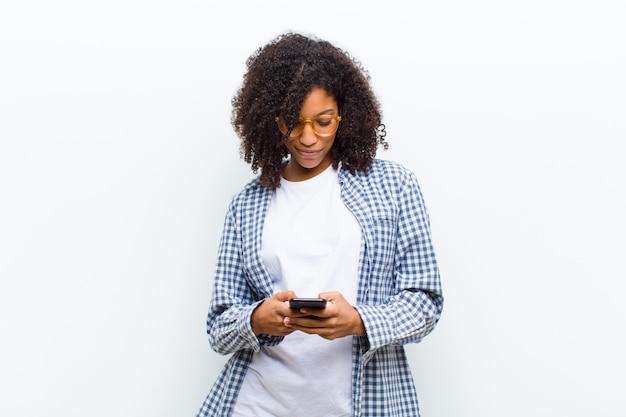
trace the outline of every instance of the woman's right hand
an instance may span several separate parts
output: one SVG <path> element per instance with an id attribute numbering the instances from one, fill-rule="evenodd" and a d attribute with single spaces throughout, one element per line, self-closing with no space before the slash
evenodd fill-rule
<path id="1" fill-rule="evenodd" d="M 283 292 L 278 292 L 263 301 L 253 312 L 251 318 L 251 326 L 256 336 L 263 334 L 267 334 L 273 336 L 285 336 L 296 330 L 284 325 L 284 319 L 290 314 L 290 309 L 287 301 L 291 298 L 297 297 L 293 291 L 285 291 Z"/>

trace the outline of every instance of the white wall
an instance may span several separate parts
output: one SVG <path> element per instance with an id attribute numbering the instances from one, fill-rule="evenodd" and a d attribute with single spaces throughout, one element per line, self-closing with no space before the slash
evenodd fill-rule
<path id="1" fill-rule="evenodd" d="M 225 359 L 209 351 L 204 328 L 216 249 L 228 199 L 253 175 L 238 156 L 238 141 L 230 127 L 230 100 L 240 82 L 248 54 L 287 28 L 319 35 L 351 51 L 369 70 L 383 106 L 391 150 L 378 156 L 403 162 L 418 174 L 430 212 L 446 297 L 445 313 L 437 330 L 419 345 L 408 346 L 425 417 L 580 416 L 624 416 L 625 249 L 626 175 L 623 159 L 626 136 L 625 30 L 626 4 L 621 1 L 541 1 L 345 2 L 161 1 L 121 0 L 84 2 L 66 0 L 2 2 L 0 13 L 0 416 L 193 416 Z"/>

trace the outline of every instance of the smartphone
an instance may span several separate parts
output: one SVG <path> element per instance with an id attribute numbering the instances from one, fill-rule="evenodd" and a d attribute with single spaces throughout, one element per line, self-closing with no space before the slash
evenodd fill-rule
<path id="1" fill-rule="evenodd" d="M 325 308 L 327 300 L 323 298 L 290 298 L 289 301 L 289 305 L 291 309 L 310 308 L 317 308 L 315 309 Z"/>

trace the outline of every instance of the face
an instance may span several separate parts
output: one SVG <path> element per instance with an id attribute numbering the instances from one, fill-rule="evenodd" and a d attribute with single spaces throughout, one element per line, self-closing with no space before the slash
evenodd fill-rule
<path id="1" fill-rule="evenodd" d="M 330 151 L 334 143 L 336 132 L 329 136 L 320 136 L 315 133 L 311 123 L 305 123 L 304 128 L 301 135 L 288 138 L 285 144 L 291 156 L 282 175 L 289 181 L 302 181 L 313 177 L 324 171 L 331 163 Z M 300 119 L 312 119 L 321 115 L 327 115 L 338 116 L 338 106 L 336 100 L 323 89 L 319 88 L 314 88 L 305 99 L 299 115 Z"/>

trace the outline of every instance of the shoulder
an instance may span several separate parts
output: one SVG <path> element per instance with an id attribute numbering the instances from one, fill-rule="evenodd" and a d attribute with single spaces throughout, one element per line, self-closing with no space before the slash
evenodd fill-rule
<path id="1" fill-rule="evenodd" d="M 379 159 L 375 159 L 367 172 L 358 172 L 353 175 L 346 171 L 342 170 L 340 176 L 341 178 L 346 179 L 351 178 L 351 180 L 358 182 L 362 184 L 374 187 L 379 186 L 387 188 L 392 188 L 401 187 L 408 181 L 414 180 L 415 176 L 413 172 L 401 164 L 393 161 Z"/>
<path id="2" fill-rule="evenodd" d="M 243 189 L 234 195 L 231 200 L 230 207 L 230 211 L 250 211 L 262 206 L 264 202 L 268 200 L 273 193 L 274 189 L 261 185 L 259 179 L 255 178 L 246 184 Z"/>
<path id="3" fill-rule="evenodd" d="M 375 159 L 370 169 L 369 174 L 375 176 L 380 176 L 395 179 L 404 179 L 407 177 L 413 176 L 413 172 L 404 166 L 399 163 L 392 161 L 379 159 Z"/>
<path id="4" fill-rule="evenodd" d="M 413 172 L 400 164 L 392 161 L 375 159 L 367 172 L 359 172 L 352 174 L 345 170 L 341 170 L 339 178 L 343 193 L 346 202 L 363 208 L 367 206 L 366 210 L 372 216 L 392 219 L 396 217 L 403 208 L 410 200 L 415 200 L 415 191 L 419 192 L 419 187 Z"/>

